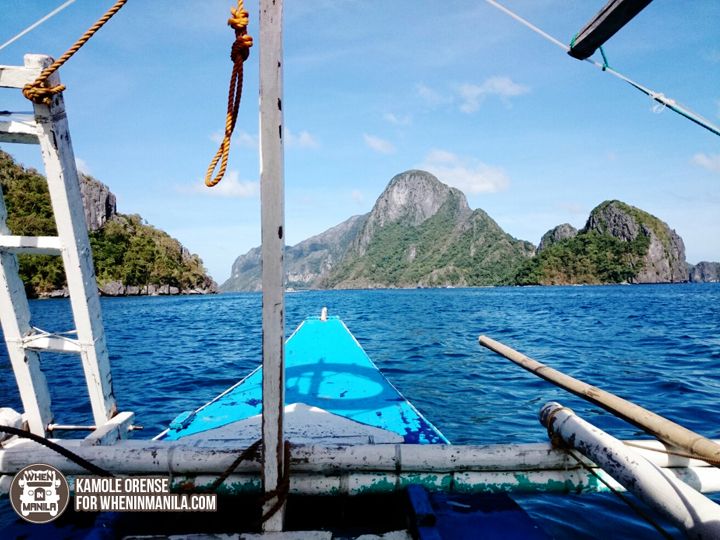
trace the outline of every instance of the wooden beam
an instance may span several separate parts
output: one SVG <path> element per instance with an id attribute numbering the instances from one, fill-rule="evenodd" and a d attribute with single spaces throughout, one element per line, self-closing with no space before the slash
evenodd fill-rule
<path id="1" fill-rule="evenodd" d="M 357 494 L 372 491 L 391 491 L 417 482 L 441 491 L 475 492 L 516 489 L 520 491 L 605 491 L 604 485 L 593 480 L 588 472 L 564 451 L 554 448 L 548 443 L 467 446 L 459 445 L 412 445 L 402 444 L 338 446 L 294 445 L 291 451 L 293 470 L 290 489 L 294 493 L 318 494 L 341 493 Z M 209 486 L 237 457 L 240 446 L 234 441 L 171 441 L 121 440 L 107 446 L 95 446 L 78 439 L 55 441 L 80 456 L 115 474 L 166 475 L 172 470 L 175 485 Z M 650 462 L 702 492 L 720 491 L 720 469 L 665 452 L 672 449 L 654 441 L 624 441 Z M 54 466 L 69 475 L 88 473 L 82 467 L 38 443 L 18 439 L 4 443 L 0 450 L 0 475 L 12 475 L 31 463 L 43 463 Z M 260 491 L 260 460 L 252 459 L 241 462 L 223 485 L 230 491 Z M 589 460 L 580 456 L 582 463 L 595 471 L 616 487 L 621 487 Z"/>
<path id="2" fill-rule="evenodd" d="M 0 250 L 15 253 L 21 253 L 45 255 L 60 255 L 62 247 L 58 237 L 42 236 L 36 237 L 30 236 L 0 235 Z"/>
<path id="3" fill-rule="evenodd" d="M 61 254 L 65 270 L 73 315 L 77 331 L 77 340 L 83 345 L 80 355 L 86 380 L 95 425 L 102 426 L 118 412 L 113 392 L 109 360 L 101 313 L 100 303 L 79 183 L 66 112 L 62 94 L 56 94 L 49 105 L 33 104 L 41 150 L 46 172 L 47 181 L 59 237 L 63 247 Z M 44 68 L 52 59 L 42 55 L 25 55 L 25 66 L 31 70 Z M 53 86 L 61 82 L 56 72 L 47 82 Z"/>
<path id="4" fill-rule="evenodd" d="M 36 80 L 41 73 L 41 69 L 37 67 L 19 66 L 8 66 L 0 65 L 0 87 L 9 88 L 22 88 L 26 85 Z"/>
<path id="5" fill-rule="evenodd" d="M 565 374 L 539 362 L 487 336 L 480 336 L 479 341 L 481 345 L 500 355 L 533 374 L 606 410 L 616 416 L 636 426 L 662 441 L 698 458 L 707 460 L 711 464 L 720 465 L 720 445 L 714 441 L 709 439 L 636 404 Z"/>
<path id="6" fill-rule="evenodd" d="M 99 446 L 113 444 L 118 441 L 127 438 L 133 421 L 135 417 L 134 412 L 120 412 L 115 416 L 103 425 L 97 427 L 84 441 L 85 445 Z"/>
<path id="7" fill-rule="evenodd" d="M 293 472 L 299 474 L 314 472 L 322 474 L 396 472 L 407 473 L 530 471 L 566 470 L 583 467 L 577 461 L 569 456 L 565 450 L 554 447 L 550 442 L 535 443 L 478 445 L 370 444 L 332 446 L 309 444 L 293 444 L 290 455 L 293 465 Z M 54 440 L 80 456 L 113 473 L 153 475 L 169 472 L 188 475 L 215 474 L 225 472 L 230 464 L 237 458 L 239 450 L 247 447 L 245 440 L 158 440 L 124 439 L 105 447 L 94 446 L 82 439 Z M 13 474 L 27 465 L 37 462 L 52 465 L 70 474 L 83 472 L 84 468 L 52 450 L 32 441 L 17 438 L 0 446 L 0 474 Z M 625 440 L 624 444 L 658 467 L 672 469 L 715 470 L 720 475 L 720 469 L 709 465 L 705 462 L 678 455 L 678 448 L 652 440 Z M 262 465 L 258 457 L 242 461 L 234 470 L 237 474 L 260 474 Z M 592 461 L 581 457 L 583 465 L 595 467 Z M 126 413 L 120 413 L 115 417 L 124 421 Z"/>
<path id="8" fill-rule="evenodd" d="M 31 316 L 23 282 L 19 276 L 19 269 L 16 255 L 8 250 L 0 250 L 0 323 L 7 347 L 10 360 L 16 379 L 25 417 L 31 432 L 41 436 L 46 436 L 46 426 L 52 422 L 51 398 L 45 376 L 40 366 L 40 354 L 24 347 L 23 338 L 33 332 L 30 323 Z M 0 234 L 4 238 L 11 238 L 11 232 L 7 225 L 7 213 L 1 189 L 0 191 Z"/>
<path id="9" fill-rule="evenodd" d="M 568 53 L 573 57 L 582 60 L 589 57 L 610 38 L 649 4 L 653 0 L 610 0 L 598 13 L 577 35 Z"/>
<path id="10" fill-rule="evenodd" d="M 7 121 L 0 121 L 0 142 L 5 143 L 38 144 L 37 126 L 31 122 Z"/>
<path id="11" fill-rule="evenodd" d="M 27 349 L 40 352 L 42 351 L 62 353 L 80 353 L 82 350 L 82 346 L 77 340 L 61 336 L 50 334 L 31 334 L 22 340 L 23 346 Z"/>
<path id="12" fill-rule="evenodd" d="M 260 130 L 262 259 L 263 393 L 262 432 L 264 461 L 263 472 L 264 493 L 275 492 L 282 483 L 285 468 L 284 459 L 284 437 L 283 422 L 285 385 L 284 362 L 284 226 L 284 175 L 282 89 L 282 26 L 283 0 L 260 0 Z M 270 532 L 282 531 L 284 518 L 284 506 L 263 523 L 263 530 Z M 263 512 L 267 512 L 277 504 L 278 499 L 276 495 L 265 504 Z"/>

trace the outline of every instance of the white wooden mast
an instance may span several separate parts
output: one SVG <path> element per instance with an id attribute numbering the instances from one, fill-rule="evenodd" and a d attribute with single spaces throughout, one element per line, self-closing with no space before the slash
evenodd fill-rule
<path id="1" fill-rule="evenodd" d="M 284 449 L 283 420 L 285 384 L 284 369 L 284 204 L 284 175 L 282 89 L 282 26 L 283 0 L 260 0 L 260 159 L 262 243 L 263 409 L 262 429 L 263 449 L 263 485 L 265 493 L 276 491 L 282 482 L 284 470 Z M 284 506 L 263 524 L 263 531 L 283 531 Z M 277 495 L 266 502 L 263 512 L 267 512 L 278 503 Z"/>

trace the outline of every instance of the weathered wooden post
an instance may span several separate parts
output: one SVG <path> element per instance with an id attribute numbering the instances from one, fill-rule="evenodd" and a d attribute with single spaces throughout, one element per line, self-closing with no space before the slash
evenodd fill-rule
<path id="1" fill-rule="evenodd" d="M 284 470 L 283 430 L 284 392 L 284 344 L 284 176 L 282 92 L 282 24 L 283 0 L 260 0 L 260 135 L 262 248 L 263 404 L 262 432 L 263 446 L 263 486 L 265 493 L 275 493 L 262 509 L 265 514 L 278 504 L 278 489 L 282 482 Z M 262 525 L 264 531 L 281 531 L 283 526 L 284 505 Z"/>

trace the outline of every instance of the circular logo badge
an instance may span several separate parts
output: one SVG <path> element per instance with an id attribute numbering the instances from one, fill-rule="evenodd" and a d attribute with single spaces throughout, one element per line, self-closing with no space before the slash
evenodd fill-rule
<path id="1" fill-rule="evenodd" d="M 13 508 L 23 519 L 32 523 L 41 524 L 50 522 L 58 518 L 65 510 L 69 502 L 70 492 L 67 480 L 61 472 L 52 466 L 41 464 L 33 464 L 22 469 L 14 477 L 10 487 L 9 498 Z"/>

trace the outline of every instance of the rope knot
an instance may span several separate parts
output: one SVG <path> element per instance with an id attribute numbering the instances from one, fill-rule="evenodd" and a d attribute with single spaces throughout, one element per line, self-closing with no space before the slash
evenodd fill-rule
<path id="1" fill-rule="evenodd" d="M 24 97 L 33 102 L 38 104 L 51 105 L 53 96 L 60 93 L 66 88 L 63 84 L 52 87 L 45 86 L 44 83 L 38 84 L 36 80 L 35 82 L 26 84 L 22 90 Z"/>
<path id="2" fill-rule="evenodd" d="M 94 24 L 57 60 L 51 65 L 43 70 L 36 80 L 32 83 L 25 85 L 22 91 L 23 95 L 28 99 L 39 104 L 51 105 L 53 96 L 62 92 L 66 87 L 62 84 L 50 87 L 46 85 L 49 77 L 63 65 L 111 18 L 123 7 L 127 0 L 117 0 L 115 4 Z"/>
<path id="3" fill-rule="evenodd" d="M 236 39 L 232 46 L 230 56 L 233 63 L 236 63 L 240 60 L 244 62 L 249 56 L 249 50 L 253 44 L 253 39 L 250 35 L 244 34 L 236 35 Z"/>
<path id="4" fill-rule="evenodd" d="M 249 23 L 249 14 L 241 4 L 236 8 L 231 8 L 231 16 L 228 20 L 228 25 L 232 27 L 235 31 L 245 31 Z"/>

